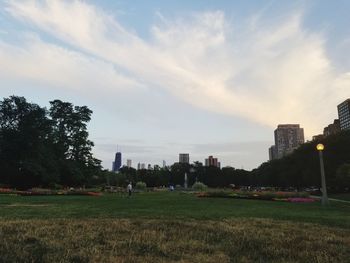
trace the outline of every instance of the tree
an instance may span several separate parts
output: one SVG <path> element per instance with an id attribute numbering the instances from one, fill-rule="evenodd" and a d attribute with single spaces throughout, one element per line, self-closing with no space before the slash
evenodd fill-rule
<path id="1" fill-rule="evenodd" d="M 41 184 L 47 184 L 51 181 L 57 181 L 57 174 L 54 169 L 55 163 L 51 146 L 52 133 L 51 122 L 46 115 L 46 109 L 40 107 L 36 104 L 28 103 L 24 97 L 11 96 L 0 102 L 0 158 L 1 174 L 0 179 L 3 183 L 22 188 L 29 187 Z"/>
<path id="2" fill-rule="evenodd" d="M 86 184 L 92 182 L 91 178 L 101 172 L 101 161 L 93 157 L 91 151 L 93 144 L 88 138 L 87 123 L 91 117 L 92 111 L 85 106 L 74 106 L 70 103 L 57 100 L 51 102 L 51 107 L 49 112 L 36 104 L 27 102 L 24 97 L 12 96 L 0 102 L 0 183 L 15 187 L 26 188 L 34 186 L 46 186 L 58 183 L 69 185 L 77 185 Z"/>
<path id="3" fill-rule="evenodd" d="M 349 190 L 350 188 L 350 163 L 344 163 L 344 164 L 340 166 L 337 170 L 336 174 L 337 188 L 340 190 Z"/>
<path id="4" fill-rule="evenodd" d="M 252 172 L 255 181 L 262 185 L 268 186 L 289 187 L 291 186 L 299 188 L 313 186 L 320 186 L 321 182 L 320 177 L 320 172 L 318 152 L 316 150 L 316 145 L 320 141 L 312 141 L 302 145 L 291 154 L 280 159 L 264 163 Z M 343 168 L 338 168 L 346 163 L 350 163 L 350 131 L 342 131 L 341 133 L 326 137 L 322 142 L 326 146 L 323 154 L 327 186 L 331 190 L 335 190 L 339 189 L 341 185 L 347 182 L 347 173 L 343 171 L 347 168 L 346 164 Z"/>
<path id="5" fill-rule="evenodd" d="M 60 163 L 61 179 L 61 184 L 76 185 L 83 183 L 87 183 L 93 174 L 101 170 L 101 162 L 93 157 L 92 152 L 93 142 L 88 139 L 87 123 L 90 122 L 92 111 L 85 106 L 73 106 L 73 104 L 59 100 L 50 101 L 51 108 L 50 106 L 49 114 L 53 123 L 53 138 L 55 151 Z"/>

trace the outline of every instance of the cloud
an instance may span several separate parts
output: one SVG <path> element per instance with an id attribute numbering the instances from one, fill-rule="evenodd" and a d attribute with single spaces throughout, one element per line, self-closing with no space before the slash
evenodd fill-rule
<path id="1" fill-rule="evenodd" d="M 348 96 L 349 73 L 339 73 L 327 55 L 325 47 L 326 37 L 321 34 L 309 31 L 303 28 L 301 14 L 297 12 L 271 22 L 260 14 L 244 21 L 228 22 L 223 11 L 205 12 L 184 16 L 174 20 L 161 16 L 160 22 L 150 27 L 151 39 L 143 39 L 134 32 L 123 27 L 119 21 L 109 13 L 83 1 L 32 1 L 9 1 L 6 10 L 16 18 L 59 40 L 61 45 L 28 40 L 24 46 L 11 47 L 5 43 L 0 44 L 1 70 L 5 69 L 6 64 L 10 65 L 3 74 L 32 79 L 45 80 L 53 84 L 65 81 L 62 85 L 72 88 L 84 89 L 89 83 L 94 82 L 100 87 L 98 91 L 92 89 L 87 92 L 107 95 L 124 86 L 124 93 L 131 89 L 145 87 L 150 90 L 162 90 L 183 101 L 204 110 L 246 118 L 252 121 L 273 127 L 280 123 L 300 123 L 309 136 L 320 132 L 324 126 L 332 121 L 336 114 L 336 105 Z M 68 77 L 64 80 L 53 73 L 58 70 Z M 11 60 L 20 60 L 21 66 L 11 65 Z M 37 56 L 39 63 L 34 62 Z"/>
<path id="2" fill-rule="evenodd" d="M 56 87 L 70 89 L 76 89 L 79 91 L 92 92 L 88 90 L 98 87 L 110 95 L 124 89 L 127 90 L 143 86 L 136 81 L 124 76 L 116 71 L 113 64 L 84 55 L 78 52 L 47 43 L 32 35 L 25 38 L 26 44 L 20 47 L 11 45 L 0 41 L 0 76 L 3 78 L 17 78 L 30 79 L 45 84 L 49 87 Z"/>

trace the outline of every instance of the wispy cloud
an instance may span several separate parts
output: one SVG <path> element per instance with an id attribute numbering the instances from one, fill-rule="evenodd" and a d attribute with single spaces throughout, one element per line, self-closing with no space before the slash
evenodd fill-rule
<path id="1" fill-rule="evenodd" d="M 134 32 L 128 30 L 114 17 L 105 11 L 81 1 L 9 1 L 6 10 L 16 18 L 27 23 L 59 40 L 63 45 L 48 43 L 42 40 L 25 39 L 25 45 L 13 47 L 3 42 L 0 45 L 0 68 L 3 75 L 45 81 L 55 86 L 57 82 L 68 88 L 76 88 L 88 93 L 109 96 L 117 89 L 125 88 L 123 92 L 142 88 L 164 90 L 173 96 L 199 108 L 224 114 L 240 116 L 256 122 L 274 127 L 279 123 L 300 123 L 309 135 L 319 132 L 335 115 L 335 105 L 349 95 L 347 89 L 350 84 L 349 74 L 337 72 L 326 52 L 325 45 L 326 37 L 316 32 L 309 32 L 303 28 L 301 13 L 292 13 L 274 23 L 266 22 L 263 15 L 252 16 L 251 20 L 228 22 L 223 11 L 197 13 L 171 20 L 161 15 L 160 23 L 150 27 L 151 39 L 143 39 Z M 63 79 L 53 72 L 62 72 Z M 91 88 L 98 86 L 98 90 Z"/>

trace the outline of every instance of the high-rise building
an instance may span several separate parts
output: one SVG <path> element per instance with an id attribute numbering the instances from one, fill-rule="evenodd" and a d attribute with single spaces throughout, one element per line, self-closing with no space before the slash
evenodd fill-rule
<path id="1" fill-rule="evenodd" d="M 337 106 L 338 110 L 338 114 L 340 123 L 340 129 L 343 130 L 350 130 L 350 99 L 348 99 L 341 103 Z"/>
<path id="2" fill-rule="evenodd" d="M 127 159 L 127 167 L 130 168 L 132 167 L 132 160 L 131 159 Z"/>
<path id="3" fill-rule="evenodd" d="M 213 157 L 214 156 L 210 156 L 206 159 L 205 160 L 205 166 L 214 166 L 220 168 L 220 162 L 218 162 L 218 159 Z"/>
<path id="4" fill-rule="evenodd" d="M 335 119 L 333 123 L 334 124 L 329 124 L 328 126 L 324 128 L 323 134 L 325 137 L 339 133 L 341 129 L 340 128 L 340 123 L 339 119 Z"/>
<path id="5" fill-rule="evenodd" d="M 112 171 L 115 172 L 119 171 L 120 168 L 122 163 L 122 156 L 121 152 L 117 152 L 115 155 L 115 159 L 113 163 Z"/>
<path id="6" fill-rule="evenodd" d="M 163 160 L 163 166 L 161 167 L 165 168 L 166 166 L 166 162 L 167 161 Z"/>
<path id="7" fill-rule="evenodd" d="M 292 153 L 292 152 L 302 144 L 304 143 L 304 131 L 302 127 L 301 129 L 299 124 L 280 124 L 274 132 L 275 142 L 276 152 L 275 150 L 276 156 L 276 158 L 281 158 L 288 154 Z"/>
<path id="8" fill-rule="evenodd" d="M 141 170 L 147 169 L 146 168 L 146 167 L 145 163 L 141 163 Z"/>
<path id="9" fill-rule="evenodd" d="M 140 170 L 141 168 L 141 163 L 138 163 L 137 166 L 137 170 Z"/>
<path id="10" fill-rule="evenodd" d="M 180 153 L 179 156 L 179 163 L 188 163 L 188 165 L 190 161 L 189 160 L 189 154 L 187 153 Z"/>
<path id="11" fill-rule="evenodd" d="M 276 159 L 277 159 L 276 147 L 277 146 L 273 145 L 269 148 L 269 159 L 270 161 Z"/>

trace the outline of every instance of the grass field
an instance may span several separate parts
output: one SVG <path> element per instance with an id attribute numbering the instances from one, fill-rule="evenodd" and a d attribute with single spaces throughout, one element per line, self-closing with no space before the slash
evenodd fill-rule
<path id="1" fill-rule="evenodd" d="M 341 193 L 339 194 L 329 194 L 329 197 L 332 198 L 341 200 L 350 201 L 350 193 Z"/>
<path id="2" fill-rule="evenodd" d="M 318 203 L 291 203 L 267 201 L 209 198 L 198 198 L 190 194 L 174 192 L 135 193 L 130 199 L 124 196 L 108 194 L 100 197 L 78 196 L 53 196 L 37 197 L 0 195 L 0 235 L 3 239 L 0 243 L 0 262 L 212 262 L 218 260 L 225 262 L 348 262 L 350 257 L 350 204 L 333 202 L 327 207 L 323 207 Z"/>

